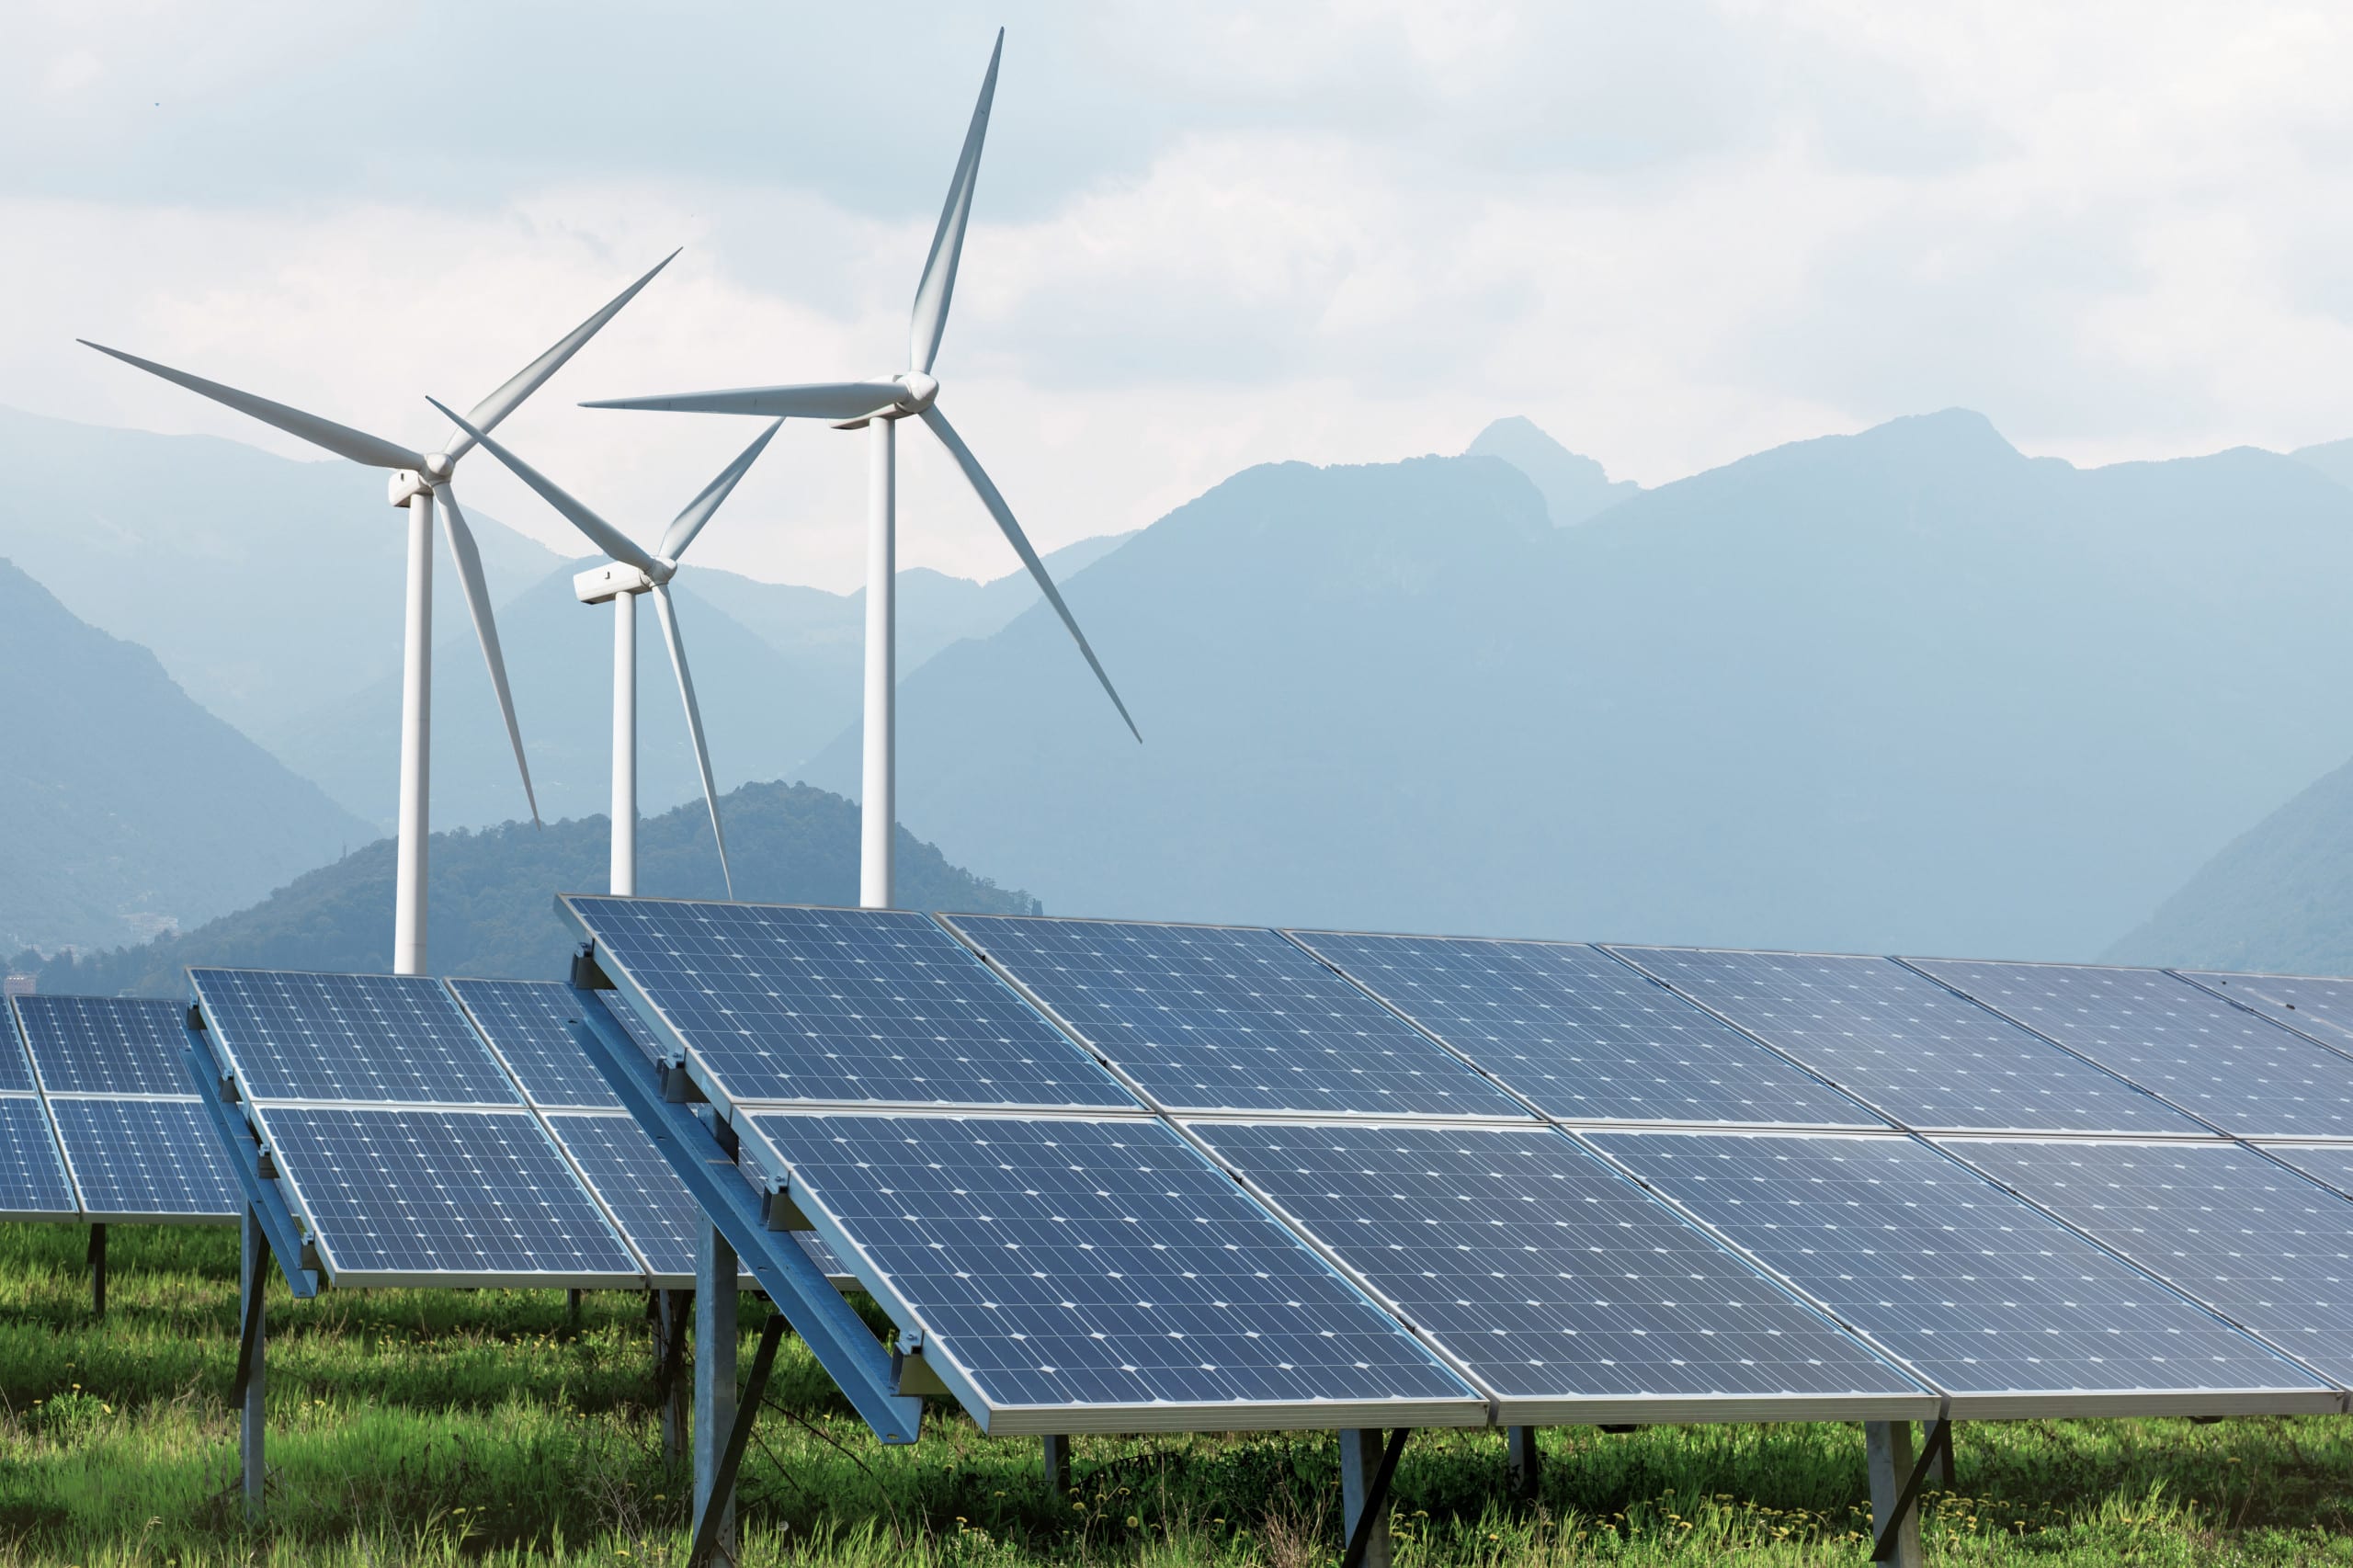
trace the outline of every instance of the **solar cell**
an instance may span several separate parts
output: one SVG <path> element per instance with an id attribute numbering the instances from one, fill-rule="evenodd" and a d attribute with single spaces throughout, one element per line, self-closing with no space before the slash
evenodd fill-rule
<path id="1" fill-rule="evenodd" d="M 202 1105 L 192 1096 L 175 1098 L 126 1099 L 52 1097 L 50 1106 L 84 1217 L 96 1221 L 223 1221 L 236 1219 L 243 1211 L 243 1198 Z"/>
<path id="2" fill-rule="evenodd" d="M 73 1219 L 79 1213 L 50 1123 L 40 1100 L 31 1095 L 0 1096 L 0 1219 Z"/>
<path id="3" fill-rule="evenodd" d="M 987 1432 L 1195 1429 L 1212 1417 L 1219 1429 L 1483 1424 L 1487 1407 L 1474 1392 L 1163 1122 L 1142 1120 L 758 1114 L 749 1118 L 790 1169 L 791 1197 L 905 1328 L 924 1332 L 926 1357 Z"/>
<path id="4" fill-rule="evenodd" d="M 1525 1118 L 1527 1108 L 1279 933 L 1267 929 L 960 915 L 951 923 L 1158 1104 L 1176 1111 L 1300 1112 Z"/>
<path id="5" fill-rule="evenodd" d="M 1943 1142 L 1947 1150 L 2341 1384 L 2353 1385 L 2353 1203 L 2239 1145 L 1954 1139 Z"/>
<path id="6" fill-rule="evenodd" d="M 1590 1142 L 1951 1393 L 1954 1416 L 2081 1415 L 2164 1410 L 2185 1414 L 2333 1410 L 2341 1397 L 2273 1352 L 1918 1141 L 1893 1136 L 1623 1132 L 1589 1133 Z"/>
<path id="7" fill-rule="evenodd" d="M 1612 948 L 1695 1000 L 1798 1060 L 1904 1126 L 1932 1130 L 2193 1133 L 2204 1131 L 2195 1120 L 1894 961 L 1882 958 L 1648 948 Z"/>
<path id="8" fill-rule="evenodd" d="M 578 1017 L 571 986 L 556 982 L 452 979 L 448 985 L 494 1051 L 512 1070 L 529 1103 L 540 1106 L 620 1108 L 620 1100 L 577 1043 L 571 1030 Z"/>
<path id="9" fill-rule="evenodd" d="M 9 1027 L 0 1028 L 0 1093 L 32 1093 L 37 1085 L 13 1006 L 8 1010 Z"/>
<path id="10" fill-rule="evenodd" d="M 2353 1143 L 2313 1144 L 2266 1143 L 2261 1152 L 2347 1197 L 2353 1197 Z"/>
<path id="11" fill-rule="evenodd" d="M 1649 977 L 1591 946 L 1540 942 L 1300 931 L 1290 935 L 1550 1115 L 1567 1120 L 1759 1123 L 1830 1127 L 1884 1127 L 1883 1119 Z"/>
<path id="12" fill-rule="evenodd" d="M 2195 983 L 2237 1002 L 2339 1051 L 2353 1051 L 2353 979 L 2185 971 L 2178 972 Z"/>
<path id="13" fill-rule="evenodd" d="M 927 916 L 903 911 L 858 910 L 566 895 L 561 902 L 597 947 L 597 961 L 637 1005 L 688 1048 L 690 1064 L 708 1074 L 717 1093 L 731 1101 L 1106 1108 L 1134 1108 L 1132 1096 Z"/>
<path id="14" fill-rule="evenodd" d="M 43 1088 L 51 1093 L 87 1093 L 183 1096 L 189 1083 L 181 1061 L 188 1048 L 184 1005 L 162 999 L 32 994 L 15 998 L 15 1006 Z"/>
<path id="15" fill-rule="evenodd" d="M 1594 1155 L 1552 1130 L 1199 1121 L 1190 1128 L 1221 1159 L 1500 1399 L 1500 1422 L 1540 1425 L 1589 1421 L 1904 1417 L 1935 1414 L 1934 1403 L 1911 1378 L 1659 1203 Z"/>
<path id="16" fill-rule="evenodd" d="M 2225 1131 L 2246 1136 L 2323 1136 L 2353 1133 L 2353 1062 L 2163 971 L 2104 966 L 1913 960 L 1917 968 Z"/>
<path id="17" fill-rule="evenodd" d="M 228 969 L 190 969 L 190 979 L 219 1048 L 230 1059 L 244 1095 L 254 1099 L 462 1104 L 519 1104 L 515 1087 L 440 982 L 421 976 L 353 975 Z"/>
<path id="18" fill-rule="evenodd" d="M 332 1278 L 339 1285 L 536 1284 L 615 1289 L 642 1285 L 643 1275 L 604 1215 L 533 1117 L 523 1111 L 434 1111 L 394 1108 L 279 1106 L 263 1110 L 264 1135 Z"/>

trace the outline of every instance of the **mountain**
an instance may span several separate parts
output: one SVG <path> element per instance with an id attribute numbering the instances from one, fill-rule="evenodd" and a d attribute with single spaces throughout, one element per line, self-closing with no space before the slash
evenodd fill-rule
<path id="1" fill-rule="evenodd" d="M 28 574 L 0 560 L 0 950 L 129 941 L 176 923 L 192 924 L 252 900 L 371 833 L 226 722 L 207 712 L 170 679 L 151 652 L 84 624 Z"/>
<path id="2" fill-rule="evenodd" d="M 2353 752 L 2339 673 L 2353 664 L 2353 631 L 2338 585 L 2353 578 L 2353 494 L 2299 460 L 2251 450 L 2086 470 L 2019 454 L 1981 415 L 1955 410 L 1778 449 L 1626 500 L 1575 528 L 1554 528 L 1538 487 L 1510 465 L 1474 456 L 1361 468 L 1258 467 L 1217 486 L 1070 580 L 1067 594 L 1144 733 L 1131 742 L 1051 616 L 1034 608 L 993 637 L 948 649 L 906 680 L 902 699 L 901 815 L 910 826 L 1019 875 L 1058 912 L 1705 943 L 2063 958 L 2096 953 L 2264 811 Z M 855 789 L 857 741 L 846 733 L 810 766 L 813 783 Z"/>
<path id="3" fill-rule="evenodd" d="M 2288 455 L 2327 475 L 2340 483 L 2353 488 L 2353 438 L 2300 448 Z"/>
<path id="4" fill-rule="evenodd" d="M 1611 483 L 1600 463 L 1569 450 L 1525 417 L 1512 416 L 1493 421 L 1466 449 L 1465 456 L 1498 458 L 1518 469 L 1533 483 L 1544 499 L 1551 520 L 1556 527 L 1573 527 L 1640 493 L 1642 486 L 1631 481 Z"/>
<path id="5" fill-rule="evenodd" d="M 40 989 L 59 994 L 184 995 L 183 965 L 212 963 L 372 973 L 390 968 L 393 843 L 384 839 L 299 878 L 261 903 L 188 932 L 135 947 L 40 963 L 19 958 L 17 968 L 36 974 Z M 483 833 L 436 833 L 429 857 L 430 952 L 436 973 L 560 979 L 573 942 L 551 904 L 556 890 L 601 890 L 607 885 L 608 824 L 600 816 L 557 822 L 541 830 L 513 824 Z M 843 905 L 857 903 L 858 817 L 852 803 L 808 787 L 747 784 L 722 799 L 737 897 Z M 705 812 L 699 803 L 645 820 L 640 829 L 640 890 L 649 896 L 722 897 L 723 888 Z M 897 892 L 904 907 L 1032 914 L 1040 907 L 1029 897 L 949 864 L 939 851 L 902 830 L 897 834 Z"/>
<path id="6" fill-rule="evenodd" d="M 0 492 L 0 551 L 45 585 L 78 618 L 150 649 L 195 700 L 275 752 L 306 712 L 350 694 L 400 662 L 407 515 L 386 505 L 383 475 L 338 460 L 295 461 L 227 440 L 84 426 L 0 408 L 0 462 L 10 481 Z M 508 596 L 551 570 L 559 558 L 540 545 L 470 509 L 493 594 Z M 436 626 L 447 629 L 470 625 L 446 550 L 437 542 Z M 479 653 L 468 648 L 473 680 L 488 689 Z"/>

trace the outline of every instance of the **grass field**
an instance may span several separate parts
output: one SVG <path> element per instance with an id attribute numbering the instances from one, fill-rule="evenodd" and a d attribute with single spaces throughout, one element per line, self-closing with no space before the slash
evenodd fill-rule
<path id="1" fill-rule="evenodd" d="M 108 1319 L 91 1318 L 80 1229 L 0 1225 L 0 1564 L 674 1562 L 685 1557 L 687 1476 L 665 1465 L 653 1415 L 649 1337 L 641 1297 L 592 1295 L 575 1329 L 561 1292 L 351 1292 L 298 1303 L 279 1290 L 269 1315 L 270 1521 L 257 1533 L 240 1522 L 234 1416 L 225 1403 L 234 1362 L 235 1241 L 229 1230 L 115 1230 Z M 1306 1568 L 1338 1558 L 1336 1452 L 1326 1434 L 1078 1440 L 1074 1498 L 1050 1493 L 1033 1440 L 987 1440 L 958 1414 L 934 1416 L 914 1449 L 881 1449 L 790 1338 L 744 1479 L 745 1562 L 875 1564 L 1207 1563 Z M 1864 1562 L 1867 1491 L 1859 1427 L 1784 1426 L 1547 1431 L 1541 1500 L 1523 1505 L 1506 1497 L 1498 1433 L 1417 1434 L 1399 1468 L 1397 1556 L 1402 1565 L 1491 1565 L 1703 1557 L 1730 1563 Z M 1985 1564 L 2353 1562 L 2353 1422 L 2310 1418 L 2007 1424 L 1960 1427 L 1958 1490 L 1930 1498 L 1925 1534 L 1932 1559 Z M 746 1303 L 747 1342 L 764 1314 Z"/>

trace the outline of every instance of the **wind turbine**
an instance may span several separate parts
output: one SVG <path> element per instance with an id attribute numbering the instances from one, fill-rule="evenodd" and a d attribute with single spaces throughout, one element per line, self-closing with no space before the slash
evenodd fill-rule
<path id="1" fill-rule="evenodd" d="M 451 489 L 454 468 L 478 437 L 461 432 L 430 456 L 314 415 L 82 338 L 85 346 L 161 377 L 363 466 L 391 470 L 389 504 L 408 510 L 401 768 L 397 834 L 393 968 L 398 974 L 422 974 L 426 969 L 426 864 L 429 833 L 432 533 L 437 497 L 442 507 L 444 528 L 506 728 L 535 825 L 540 820 L 477 545 Z M 678 254 L 675 251 L 473 407 L 472 422 L 483 430 L 495 426 L 561 368 Z"/>
<path id="2" fill-rule="evenodd" d="M 919 417 L 948 450 L 1070 633 L 1138 743 L 1142 736 L 1043 564 L 995 485 L 937 403 L 941 386 L 931 373 L 941 341 L 972 201 L 1004 40 L 1001 28 L 913 304 L 907 370 L 880 381 L 804 384 L 600 401 L 584 406 L 824 419 L 870 430 L 870 484 L 865 646 L 860 903 L 868 907 L 887 907 L 892 901 L 892 831 L 894 816 L 895 424 L 904 417 Z"/>
<path id="3" fill-rule="evenodd" d="M 769 443 L 783 421 L 774 421 L 676 517 L 653 553 L 641 549 L 629 537 L 472 424 L 435 400 L 428 401 L 539 494 L 608 555 L 609 564 L 576 575 L 575 595 L 586 605 L 612 601 L 615 607 L 613 751 L 609 878 L 611 893 L 631 896 L 636 892 L 636 597 L 651 592 L 682 700 L 729 897 L 733 896 L 713 775 L 696 696 L 667 585 L 678 569 L 679 559 Z"/>

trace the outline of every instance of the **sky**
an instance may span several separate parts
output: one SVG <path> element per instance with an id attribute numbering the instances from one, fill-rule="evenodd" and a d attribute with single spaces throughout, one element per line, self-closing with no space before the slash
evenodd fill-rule
<path id="1" fill-rule="evenodd" d="M 746 419 L 580 410 L 580 399 L 890 374 L 904 368 L 907 310 L 996 27 L 1007 28 L 1004 68 L 939 374 L 942 402 L 1041 549 L 1145 524 L 1252 462 L 1371 462 L 1461 449 L 1489 419 L 1522 413 L 1619 477 L 1657 485 L 1766 447 L 1957 404 L 1983 411 L 2022 449 L 2091 463 L 2353 436 L 2352 15 L 2334 6 L 1972 0 L 1901 7 L 1845 0 L 1487 4 L 1444 0 L 861 6 L 225 0 L 17 0 L 0 70 L 1 403 L 87 422 L 227 436 L 300 456 L 301 445 L 74 345 L 92 337 L 419 446 L 448 434 L 423 399 L 473 403 L 674 246 L 679 259 L 501 432 L 503 439 L 646 541 L 757 431 Z M 796 423 L 773 446 L 696 555 L 760 577 L 851 588 L 862 575 L 867 437 Z M 988 578 L 1017 564 L 942 452 L 903 426 L 900 562 Z M 459 474 L 468 506 L 582 553 L 555 517 L 480 455 Z M 381 480 L 354 471 L 354 516 L 383 506 Z"/>

